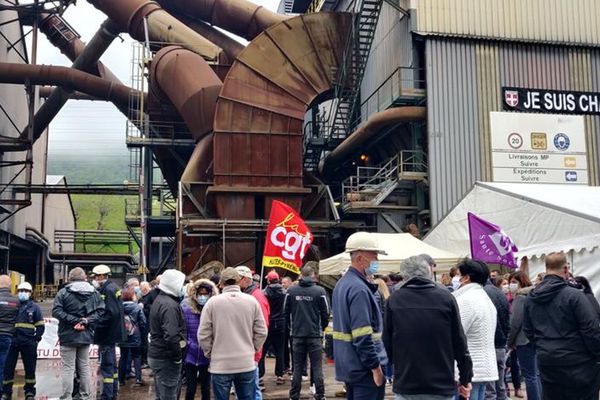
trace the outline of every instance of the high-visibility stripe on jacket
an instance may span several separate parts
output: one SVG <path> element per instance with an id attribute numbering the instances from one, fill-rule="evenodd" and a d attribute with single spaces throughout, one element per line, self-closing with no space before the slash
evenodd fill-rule
<path id="1" fill-rule="evenodd" d="M 40 307 L 31 300 L 26 301 L 28 302 L 20 302 L 15 326 L 14 344 L 36 344 L 41 338 L 45 330 L 43 316 Z"/>
<path id="2" fill-rule="evenodd" d="M 338 281 L 334 289 L 332 299 L 333 321 L 333 343 L 336 380 L 349 383 L 362 381 L 370 375 L 372 369 L 387 362 L 387 357 L 381 340 L 382 326 L 382 318 L 378 303 L 374 296 L 377 286 L 368 282 L 365 276 L 353 268 L 349 268 L 347 273 Z"/>

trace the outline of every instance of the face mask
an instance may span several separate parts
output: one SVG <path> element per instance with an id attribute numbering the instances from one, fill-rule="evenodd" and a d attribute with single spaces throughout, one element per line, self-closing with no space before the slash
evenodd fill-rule
<path id="1" fill-rule="evenodd" d="M 370 262 L 369 266 L 366 271 L 366 274 L 371 276 L 376 274 L 379 269 L 379 262 L 376 260 Z"/>
<path id="2" fill-rule="evenodd" d="M 94 287 L 94 288 L 98 289 L 100 287 L 100 283 L 96 280 L 92 280 L 92 284 Z"/>
<path id="3" fill-rule="evenodd" d="M 21 302 L 25 302 L 29 300 L 30 296 L 30 293 L 24 292 L 19 292 L 18 294 L 18 298 Z"/>
<path id="4" fill-rule="evenodd" d="M 135 286 L 134 291 L 136 295 L 136 296 L 140 297 L 142 293 L 140 288 L 138 287 L 136 287 Z"/>
<path id="5" fill-rule="evenodd" d="M 505 294 L 509 292 L 509 285 L 505 284 L 503 285 L 502 286 L 502 292 Z"/>
<path id="6" fill-rule="evenodd" d="M 517 291 L 519 286 L 518 285 L 517 283 L 511 283 L 509 286 L 509 291 L 513 293 Z"/>
<path id="7" fill-rule="evenodd" d="M 453 290 L 457 290 L 459 289 L 461 285 L 460 278 L 459 276 L 454 276 L 452 279 L 452 284 Z"/>
<path id="8" fill-rule="evenodd" d="M 197 298 L 197 302 L 198 302 L 200 306 L 204 306 L 208 300 L 209 298 L 209 296 L 207 295 L 198 295 Z"/>
<path id="9" fill-rule="evenodd" d="M 184 298 L 185 294 L 184 288 L 182 286 L 180 289 L 179 296 L 180 298 Z"/>

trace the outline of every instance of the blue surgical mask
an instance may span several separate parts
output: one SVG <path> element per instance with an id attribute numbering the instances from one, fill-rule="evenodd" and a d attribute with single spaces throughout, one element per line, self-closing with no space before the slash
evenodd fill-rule
<path id="1" fill-rule="evenodd" d="M 181 287 L 180 290 L 179 296 L 180 298 L 184 298 L 185 294 L 185 292 L 184 287 Z"/>
<path id="2" fill-rule="evenodd" d="M 460 277 L 458 276 L 454 276 L 452 279 L 452 286 L 455 291 L 459 289 L 461 286 Z"/>
<path id="3" fill-rule="evenodd" d="M 379 261 L 375 260 L 370 262 L 369 266 L 366 271 L 366 274 L 370 276 L 374 275 L 378 272 L 379 268 Z"/>
<path id="4" fill-rule="evenodd" d="M 139 287 L 135 287 L 134 290 L 135 293 L 138 298 L 140 297 L 142 293 L 140 288 Z"/>
<path id="5" fill-rule="evenodd" d="M 205 305 L 209 298 L 209 296 L 207 295 L 198 295 L 197 297 L 197 301 L 200 306 L 204 306 Z"/>
<path id="6" fill-rule="evenodd" d="M 29 300 L 30 298 L 30 293 L 24 292 L 18 292 L 18 298 L 21 302 L 25 302 Z"/>

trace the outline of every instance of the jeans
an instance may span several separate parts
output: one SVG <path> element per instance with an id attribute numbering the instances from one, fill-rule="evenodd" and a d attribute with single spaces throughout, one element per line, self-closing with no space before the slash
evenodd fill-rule
<path id="1" fill-rule="evenodd" d="M 346 398 L 349 400 L 383 400 L 385 396 L 385 384 L 377 387 L 372 377 L 371 370 L 361 382 L 346 382 L 346 390 L 347 394 Z"/>
<path id="2" fill-rule="evenodd" d="M 216 400 L 229 400 L 231 385 L 234 384 L 236 395 L 238 400 L 254 400 L 255 392 L 255 379 L 258 369 L 247 372 L 232 374 L 211 374 L 211 379 L 214 398 Z"/>
<path id="3" fill-rule="evenodd" d="M 573 365 L 548 366 L 538 365 L 539 369 L 542 386 L 542 400 L 564 400 L 568 399 L 579 400 L 598 400 L 600 387 L 600 364 L 594 361 Z"/>
<path id="4" fill-rule="evenodd" d="M 541 384 L 539 371 L 537 366 L 537 362 L 535 350 L 531 343 L 523 346 L 517 346 L 516 352 L 522 373 L 524 376 L 526 384 L 527 400 L 541 400 Z"/>
<path id="5" fill-rule="evenodd" d="M 454 396 L 433 395 L 423 394 L 394 394 L 394 400 L 453 400 Z"/>
<path id="6" fill-rule="evenodd" d="M 141 347 L 120 347 L 120 351 L 121 353 L 119 361 L 118 372 L 118 379 L 121 384 L 125 383 L 130 366 L 132 360 L 133 362 L 136 382 L 140 382 L 142 380 L 141 361 Z"/>
<path id="7" fill-rule="evenodd" d="M 298 400 L 300 396 L 302 381 L 302 372 L 303 368 L 306 363 L 307 355 L 310 360 L 311 370 L 311 374 L 316 390 L 315 399 L 324 399 L 325 395 L 324 383 L 322 365 L 322 361 L 321 338 L 303 338 L 295 337 L 293 341 L 293 375 L 291 387 L 289 394 L 290 399 L 294 400 Z"/>
<path id="8" fill-rule="evenodd" d="M 186 362 L 185 367 L 185 375 L 187 384 L 185 398 L 187 400 L 194 400 L 198 381 L 200 384 L 201 396 L 202 400 L 210 400 L 210 384 L 211 376 L 208 370 L 208 365 L 198 366 Z"/>
<path id="9" fill-rule="evenodd" d="M 264 364 L 266 356 L 270 347 L 272 346 L 275 356 L 276 360 L 275 367 L 275 376 L 279 377 L 284 375 L 284 358 L 285 334 L 285 330 L 281 329 L 277 330 L 273 330 L 269 330 L 267 338 L 263 347 L 263 351 L 262 356 L 260 362 L 262 364 L 261 371 L 262 373 L 264 370 Z"/>
<path id="10" fill-rule="evenodd" d="M 115 345 L 99 345 L 100 368 L 100 372 L 102 376 L 102 391 L 100 399 L 103 400 L 112 400 L 116 398 L 118 394 L 118 374 Z"/>
<path id="11" fill-rule="evenodd" d="M 90 399 L 90 378 L 89 355 L 89 351 L 90 345 L 82 345 L 74 347 L 60 345 L 60 352 L 63 363 L 62 380 L 62 396 L 59 398 L 69 400 L 72 398 L 73 386 L 76 364 L 79 377 L 79 395 L 81 400 L 86 400 Z"/>
<path id="12" fill-rule="evenodd" d="M 472 387 L 471 394 L 469 398 L 469 400 L 483 400 L 485 399 L 486 387 L 490 382 L 472 382 Z"/>
<path id="13" fill-rule="evenodd" d="M 17 362 L 20 352 L 25 370 L 25 380 L 24 393 L 26 396 L 30 395 L 35 396 L 36 392 L 35 386 L 36 382 L 36 377 L 35 373 L 36 369 L 37 353 L 37 343 L 19 344 L 12 343 L 6 361 L 4 372 L 4 376 L 2 393 L 8 394 L 12 394 L 12 389 L 14 381 L 14 375 Z"/>
<path id="14" fill-rule="evenodd" d="M 260 378 L 259 376 L 260 374 L 260 370 L 258 366 L 257 366 L 255 370 L 254 390 L 254 400 L 262 400 L 262 392 L 260 388 L 259 382 Z"/>
<path id="15" fill-rule="evenodd" d="M 178 392 L 182 366 L 181 361 L 177 362 L 170 360 L 157 359 L 149 357 L 148 359 L 149 367 L 153 370 L 154 374 L 155 387 L 157 399 L 164 400 L 178 400 Z"/>
<path id="16" fill-rule="evenodd" d="M 496 355 L 498 374 L 499 379 L 495 381 L 488 383 L 486 387 L 485 400 L 505 400 L 507 399 L 505 382 L 504 378 L 506 365 L 506 349 L 502 348 L 502 349 L 495 348 Z"/>
<path id="17" fill-rule="evenodd" d="M 513 384 L 514 390 L 522 388 L 521 387 L 521 381 L 519 361 L 515 352 L 511 352 L 511 354 L 508 360 L 508 364 L 510 368 L 511 372 L 511 380 Z"/>

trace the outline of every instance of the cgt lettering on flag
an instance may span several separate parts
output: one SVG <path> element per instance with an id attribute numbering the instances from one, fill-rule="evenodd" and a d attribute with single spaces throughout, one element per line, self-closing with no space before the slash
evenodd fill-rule
<path id="1" fill-rule="evenodd" d="M 276 267 L 288 270 L 298 274 L 302 265 L 302 261 L 306 254 L 313 240 L 313 236 L 305 223 L 289 205 L 279 201 L 273 201 L 271 211 L 267 232 L 263 257 L 263 267 Z"/>

